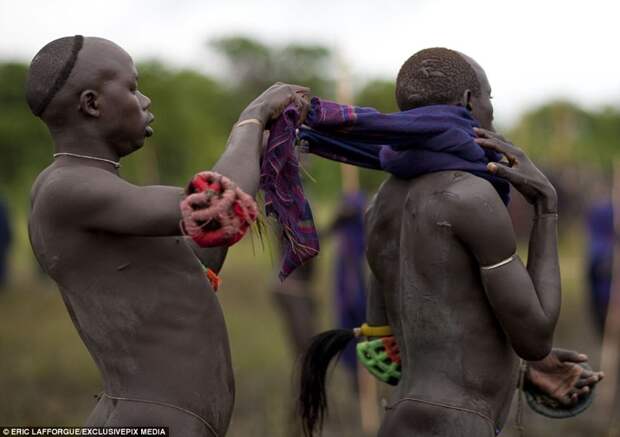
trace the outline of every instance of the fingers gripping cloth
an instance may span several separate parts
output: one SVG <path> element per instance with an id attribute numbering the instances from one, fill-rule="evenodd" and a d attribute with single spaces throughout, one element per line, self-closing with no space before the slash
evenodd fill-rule
<path id="1" fill-rule="evenodd" d="M 186 189 L 187 196 L 181 202 L 182 221 L 181 225 L 184 233 L 189 236 L 201 247 L 230 246 L 239 241 L 245 235 L 250 225 L 257 219 L 257 207 L 253 198 L 244 192 L 229 179 L 215 172 L 207 171 L 196 174 Z"/>

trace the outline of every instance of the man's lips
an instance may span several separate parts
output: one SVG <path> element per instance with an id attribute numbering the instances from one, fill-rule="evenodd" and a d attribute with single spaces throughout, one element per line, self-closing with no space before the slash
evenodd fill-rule
<path id="1" fill-rule="evenodd" d="M 145 136 L 148 137 L 152 136 L 154 132 L 153 128 L 150 126 L 149 126 L 154 120 L 155 118 L 152 114 L 149 119 L 145 128 Z"/>

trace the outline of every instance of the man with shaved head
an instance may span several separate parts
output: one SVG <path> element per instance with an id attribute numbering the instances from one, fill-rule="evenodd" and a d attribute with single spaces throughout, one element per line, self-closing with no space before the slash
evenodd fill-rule
<path id="1" fill-rule="evenodd" d="M 405 62 L 397 76 L 396 101 L 402 111 L 436 105 L 449 105 L 472 125 L 476 144 L 504 155 L 506 163 L 490 163 L 482 172 L 453 165 L 450 159 L 412 179 L 390 177 L 380 188 L 367 213 L 367 256 L 372 271 L 368 318 L 369 325 L 390 325 L 400 347 L 402 376 L 388 407 L 379 435 L 383 437 L 428 436 L 495 436 L 505 423 L 517 381 L 519 357 L 529 362 L 525 378 L 564 405 L 571 406 L 601 378 L 601 374 L 584 371 L 575 363 L 584 361 L 585 357 L 576 353 L 552 349 L 553 332 L 559 315 L 561 296 L 556 234 L 558 215 L 556 190 L 521 150 L 494 132 L 491 89 L 484 70 L 472 59 L 458 52 L 442 48 L 421 50 Z M 508 200 L 506 180 L 533 205 L 535 213 L 526 268 L 516 253 L 517 245 L 511 221 L 505 205 Z M 459 147 L 446 134 L 444 151 Z"/>
<path id="2" fill-rule="evenodd" d="M 353 330 L 331 330 L 315 336 L 301 360 L 299 410 L 305 435 L 310 436 L 321 426 L 327 410 L 325 379 L 330 360 L 355 336 L 386 336 L 378 341 L 359 343 L 358 356 L 364 366 L 381 380 L 395 385 L 378 437 L 491 437 L 499 434 L 505 422 L 518 380 L 536 397 L 529 401 L 535 410 L 552 417 L 569 417 L 587 407 L 591 388 L 603 375 L 584 368 L 586 355 L 552 348 L 553 333 L 559 315 L 561 298 L 557 240 L 558 205 L 555 189 L 521 150 L 494 132 L 491 88 L 483 69 L 471 58 L 446 48 L 432 48 L 415 53 L 401 68 L 396 81 L 396 99 L 401 112 L 384 114 L 372 109 L 313 99 L 310 115 L 298 134 L 304 150 L 330 159 L 391 173 L 371 202 L 366 215 L 366 253 L 371 272 L 366 324 Z M 508 210 L 510 184 L 533 205 L 535 213 L 526 268 L 516 252 L 517 245 Z"/>
<path id="3" fill-rule="evenodd" d="M 57 282 L 71 318 L 103 376 L 103 393 L 88 420 L 87 425 L 168 425 L 173 436 L 224 436 L 229 423 L 234 399 L 234 385 L 227 334 L 221 309 L 200 263 L 217 273 L 226 256 L 226 247 L 199 248 L 182 236 L 179 224 L 182 218 L 179 205 L 186 195 L 179 187 L 133 185 L 119 177 L 119 159 L 139 149 L 153 133 L 149 99 L 138 90 L 138 73 L 130 56 L 119 46 L 106 39 L 76 36 L 58 39 L 45 46 L 33 59 L 27 81 L 27 101 L 33 113 L 45 122 L 54 141 L 54 160 L 38 177 L 33 186 L 29 233 L 34 253 L 46 272 Z M 226 150 L 212 170 L 232 180 L 244 192 L 254 196 L 259 182 L 259 161 L 265 125 L 291 103 L 307 109 L 306 88 L 277 83 L 252 102 L 241 114 L 230 135 Z"/>

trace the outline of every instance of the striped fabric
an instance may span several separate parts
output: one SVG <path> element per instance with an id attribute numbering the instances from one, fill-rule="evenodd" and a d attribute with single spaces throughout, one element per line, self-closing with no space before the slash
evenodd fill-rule
<path id="1" fill-rule="evenodd" d="M 310 207 L 304 195 L 299 175 L 299 166 L 295 150 L 296 140 L 304 150 L 331 160 L 388 172 L 399 178 L 410 179 L 428 173 L 447 170 L 460 170 L 469 172 L 486 179 L 493 185 L 505 204 L 509 202 L 509 182 L 488 173 L 486 163 L 500 161 L 500 155 L 475 143 L 476 136 L 473 129 L 478 123 L 464 107 L 450 105 L 436 105 L 417 108 L 407 111 L 385 114 L 372 108 L 343 105 L 314 97 L 304 126 L 299 128 L 300 114 L 294 105 L 289 106 L 271 126 L 268 144 L 262 160 L 260 185 L 265 197 L 266 214 L 275 216 L 281 225 L 287 245 L 279 277 L 283 281 L 295 268 L 319 252 L 319 244 Z"/>

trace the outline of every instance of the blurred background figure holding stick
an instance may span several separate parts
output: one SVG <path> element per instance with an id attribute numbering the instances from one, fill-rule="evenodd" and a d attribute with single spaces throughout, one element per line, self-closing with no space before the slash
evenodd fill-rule
<path id="1" fill-rule="evenodd" d="M 620 245 L 618 239 L 620 232 L 620 159 L 616 158 L 614 162 L 611 212 L 613 227 L 613 269 L 611 273 L 611 282 L 607 297 L 603 294 L 601 298 L 601 313 L 605 314 L 601 356 L 601 368 L 608 378 L 607 383 L 602 385 L 600 391 L 601 419 L 609 421 L 608 430 L 608 437 L 620 436 L 619 412 L 617 406 L 620 389 L 620 277 Z M 607 225 L 609 221 L 609 206 L 607 211 Z M 609 303 L 604 307 L 605 299 Z"/>

